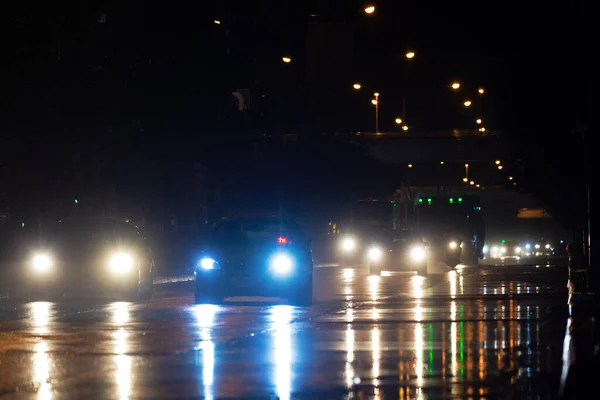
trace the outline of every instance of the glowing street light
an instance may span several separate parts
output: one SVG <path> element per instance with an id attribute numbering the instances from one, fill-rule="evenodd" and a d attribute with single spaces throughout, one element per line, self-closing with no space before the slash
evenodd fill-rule
<path id="1" fill-rule="evenodd" d="M 291 58 L 286 56 L 284 56 L 283 58 L 282 56 L 282 61 L 285 63 L 289 63 L 291 62 Z"/>
<path id="2" fill-rule="evenodd" d="M 480 118 L 479 117 L 476 121 L 477 124 L 481 124 L 482 123 L 482 119 Z"/>
<path id="3" fill-rule="evenodd" d="M 512 178 L 514 177 L 510 176 L 507 178 L 512 181 L 514 179 Z"/>
<path id="4" fill-rule="evenodd" d="M 503 168 L 503 166 L 502 165 L 498 165 L 498 170 L 502 170 Z"/>
<path id="5" fill-rule="evenodd" d="M 414 166 L 412 164 L 408 164 L 408 168 L 412 168 Z"/>
<path id="6" fill-rule="evenodd" d="M 478 188 L 480 188 L 480 184 L 478 184 L 474 185 Z"/>
<path id="7" fill-rule="evenodd" d="M 379 102 L 375 99 L 372 99 L 371 102 L 373 105 L 377 105 L 378 103 Z"/>
<path id="8" fill-rule="evenodd" d="M 411 59 L 415 57 L 415 53 L 411 51 L 410 51 L 406 53 L 406 58 Z"/>
<path id="9" fill-rule="evenodd" d="M 375 6 L 370 5 L 364 8 L 364 12 L 367 14 L 373 14 L 375 11 Z"/>
<path id="10" fill-rule="evenodd" d="M 466 107 L 470 107 L 472 104 L 473 103 L 469 100 L 467 100 L 464 102 L 464 106 Z"/>
<path id="11" fill-rule="evenodd" d="M 379 92 L 375 92 L 374 95 L 376 98 L 380 96 L 380 93 Z"/>
<path id="12" fill-rule="evenodd" d="M 474 181 L 470 181 L 470 185 L 475 185 L 475 182 Z"/>
<path id="13" fill-rule="evenodd" d="M 407 125 L 403 125 L 405 126 L 402 126 L 402 128 L 405 132 L 406 131 L 409 129 Z"/>
<path id="14" fill-rule="evenodd" d="M 219 25 L 221 24 L 221 21 L 219 20 L 214 20 L 214 24 Z"/>
<path id="15" fill-rule="evenodd" d="M 444 161 L 440 161 L 440 165 L 444 165 Z"/>
<path id="16" fill-rule="evenodd" d="M 496 160 L 495 163 L 496 165 L 500 165 L 501 163 L 501 161 L 500 160 Z"/>
<path id="17" fill-rule="evenodd" d="M 485 132 L 486 130 L 486 128 L 484 127 L 482 127 L 478 130 L 481 132 Z"/>
<path id="18" fill-rule="evenodd" d="M 463 182 L 466 182 L 464 183 L 468 182 L 468 178 L 464 177 L 466 178 L 463 178 Z"/>
<path id="19" fill-rule="evenodd" d="M 459 89 L 460 87 L 460 83 L 458 82 L 454 82 L 451 84 L 451 88 L 455 90 Z"/>
<path id="20" fill-rule="evenodd" d="M 402 123 L 402 119 L 400 118 L 396 118 L 395 121 L 396 124 L 400 124 Z"/>
<path id="21" fill-rule="evenodd" d="M 356 90 L 360 90 L 362 86 L 361 85 L 360 83 L 355 83 L 354 85 L 353 83 L 353 88 Z"/>
<path id="22" fill-rule="evenodd" d="M 484 89 L 480 87 L 478 90 L 479 95 L 480 94 L 484 94 L 485 92 L 485 90 Z"/>

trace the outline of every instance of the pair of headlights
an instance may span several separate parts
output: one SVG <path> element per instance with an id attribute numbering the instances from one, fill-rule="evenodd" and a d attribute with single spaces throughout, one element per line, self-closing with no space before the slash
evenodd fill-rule
<path id="1" fill-rule="evenodd" d="M 426 251 L 424 247 L 416 245 L 418 246 L 413 246 L 410 250 L 409 255 L 412 261 L 419 262 L 426 260 Z M 374 247 L 369 248 L 367 252 L 367 258 L 372 262 L 376 262 L 380 261 L 383 257 L 384 253 L 382 249 L 376 246 L 372 246 Z"/>
<path id="2" fill-rule="evenodd" d="M 278 275 L 287 275 L 292 271 L 294 264 L 293 258 L 289 254 L 285 253 L 280 253 L 272 256 L 269 262 L 270 267 L 273 272 Z M 217 270 L 221 268 L 220 264 L 214 259 L 209 257 L 203 257 L 198 264 L 201 269 L 207 271 L 213 270 Z"/>
<path id="3" fill-rule="evenodd" d="M 122 273 L 130 272 L 135 265 L 135 259 L 132 254 L 125 252 L 119 252 L 112 254 L 108 262 L 108 266 L 113 272 Z M 55 266 L 55 262 L 52 256 L 46 253 L 39 253 L 34 255 L 32 262 L 32 266 L 35 271 L 39 273 L 47 273 Z"/>

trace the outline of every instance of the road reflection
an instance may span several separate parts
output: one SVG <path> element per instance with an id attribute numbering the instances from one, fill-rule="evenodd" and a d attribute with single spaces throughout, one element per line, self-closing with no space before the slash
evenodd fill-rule
<path id="1" fill-rule="evenodd" d="M 287 305 L 277 305 L 270 308 L 271 328 L 273 331 L 273 351 L 272 358 L 275 365 L 274 378 L 274 382 L 277 398 L 280 400 L 290 400 L 292 389 L 292 346 L 291 333 L 292 307 Z"/>
<path id="2" fill-rule="evenodd" d="M 214 380 L 215 358 L 215 345 L 212 339 L 211 331 L 214 325 L 216 315 L 219 310 L 219 305 L 204 304 L 195 306 L 194 313 L 197 325 L 200 329 L 200 343 L 198 347 L 201 356 L 202 374 L 203 398 L 207 400 L 214 400 Z"/>
<path id="3" fill-rule="evenodd" d="M 131 304 L 126 302 L 116 302 L 111 304 L 112 318 L 112 322 L 117 326 L 117 330 L 113 333 L 114 343 L 114 361 L 116 365 L 115 381 L 117 385 L 117 393 L 115 397 L 122 399 L 127 399 L 131 397 L 133 376 L 132 373 L 132 358 L 127 354 L 129 350 L 129 337 L 130 333 L 126 330 L 125 326 L 130 320 L 130 310 Z"/>
<path id="4" fill-rule="evenodd" d="M 38 399 L 48 400 L 52 398 L 51 373 L 51 368 L 52 362 L 48 354 L 49 347 L 44 337 L 49 334 L 52 320 L 54 316 L 54 303 L 46 302 L 35 302 L 27 304 L 27 312 L 31 319 L 34 333 L 39 336 L 34 347 L 33 366 L 33 380 L 37 387 L 37 395 Z"/>

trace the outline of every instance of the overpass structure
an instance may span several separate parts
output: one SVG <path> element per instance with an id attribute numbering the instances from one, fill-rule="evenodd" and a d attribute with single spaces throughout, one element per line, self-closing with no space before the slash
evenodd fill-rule
<path id="1" fill-rule="evenodd" d="M 468 190 L 470 186 L 483 185 L 505 185 L 510 173 L 511 161 L 511 147 L 500 131 L 487 132 L 450 130 L 448 131 L 422 132 L 357 132 L 352 135 L 350 140 L 369 147 L 373 156 L 398 171 L 407 185 L 426 185 L 430 186 L 441 185 L 463 185 Z M 464 178 L 469 180 L 463 183 Z"/>

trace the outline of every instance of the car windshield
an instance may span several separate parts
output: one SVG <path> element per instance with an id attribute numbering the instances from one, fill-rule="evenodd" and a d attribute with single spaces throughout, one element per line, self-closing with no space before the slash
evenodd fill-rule
<path id="1" fill-rule="evenodd" d="M 117 223 L 101 221 L 79 221 L 73 222 L 58 223 L 51 231 L 49 235 L 50 242 L 61 245 L 65 245 L 70 244 L 75 245 L 101 243 L 110 243 L 133 242 L 137 237 L 137 232 L 134 228 L 123 223 Z"/>
<path id="2" fill-rule="evenodd" d="M 299 239 L 299 230 L 293 223 L 268 220 L 243 220 L 241 221 L 228 221 L 218 226 L 214 232 L 213 241 L 219 244 L 249 244 L 251 245 L 272 243 L 289 244 L 295 239 Z"/>

